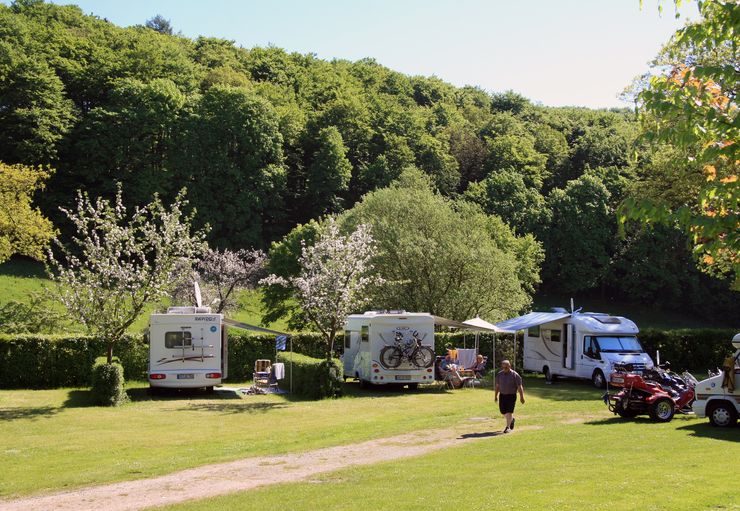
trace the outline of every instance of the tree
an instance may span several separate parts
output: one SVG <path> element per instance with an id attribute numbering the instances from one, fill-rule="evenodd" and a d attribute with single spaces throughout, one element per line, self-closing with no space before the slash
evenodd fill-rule
<path id="1" fill-rule="evenodd" d="M 544 198 L 537 189 L 527 186 L 521 175 L 512 171 L 503 171 L 493 173 L 484 180 L 478 183 L 472 183 L 464 195 L 465 198 L 480 205 L 486 213 L 496 215 L 501 218 L 518 233 L 533 233 L 540 224 L 547 221 L 547 210 Z"/>
<path id="2" fill-rule="evenodd" d="M 57 251 L 49 251 L 49 276 L 57 282 L 59 295 L 70 316 L 84 325 L 90 334 L 97 336 L 106 342 L 108 364 L 112 363 L 113 348 L 141 313 L 147 304 L 155 303 L 165 297 L 186 274 L 177 270 L 193 261 L 205 248 L 205 231 L 192 232 L 191 224 L 194 213 L 186 216 L 184 210 L 187 206 L 184 191 L 180 192 L 172 204 L 165 206 L 157 196 L 147 206 L 134 208 L 130 216 L 124 204 L 120 186 L 114 202 L 99 198 L 93 202 L 85 192 L 79 192 L 76 210 L 62 210 L 74 227 L 76 234 L 68 247 L 57 241 Z"/>
<path id="3" fill-rule="evenodd" d="M 167 35 L 173 35 L 173 29 L 170 21 L 159 14 L 158 14 L 153 17 L 147 20 L 145 24 L 146 27 L 162 34 Z"/>
<path id="4" fill-rule="evenodd" d="M 539 237 L 544 243 L 546 256 L 543 272 L 549 285 L 566 292 L 574 292 L 592 289 L 598 286 L 607 272 L 616 232 L 616 224 L 613 212 L 609 207 L 610 194 L 599 178 L 591 175 L 585 175 L 569 182 L 564 189 L 553 189 L 547 198 L 548 205 L 551 210 L 550 224 L 543 225 Z"/>
<path id="5" fill-rule="evenodd" d="M 372 225 L 379 251 L 375 259 L 375 269 L 385 282 L 374 290 L 372 303 L 375 307 L 421 311 L 461 319 L 480 314 L 497 320 L 521 313 L 531 302 L 530 294 L 539 282 L 539 265 L 542 259 L 541 247 L 530 235 L 517 238 L 499 218 L 486 215 L 477 206 L 467 203 L 455 203 L 434 192 L 429 178 L 416 169 L 407 169 L 392 186 L 369 193 L 357 205 L 339 217 L 344 230 L 350 230 L 357 225 Z"/>
<path id="6" fill-rule="evenodd" d="M 265 253 L 259 250 L 250 250 L 242 249 L 234 251 L 227 249 L 221 251 L 208 248 L 203 256 L 196 264 L 192 280 L 183 280 L 181 285 L 172 293 L 177 299 L 191 303 L 195 303 L 193 281 L 198 282 L 202 295 L 202 299 L 205 304 L 215 306 L 217 313 L 222 313 L 233 309 L 237 307 L 236 295 L 237 291 L 254 288 L 264 274 L 266 259 Z"/>
<path id="7" fill-rule="evenodd" d="M 14 254 L 20 254 L 40 260 L 44 258 L 44 251 L 55 234 L 55 230 L 51 222 L 42 215 L 39 210 L 32 205 L 34 193 L 44 189 L 46 180 L 51 176 L 51 171 L 19 165 L 8 165 L 0 162 L 0 263 L 4 262 Z"/>
<path id="8" fill-rule="evenodd" d="M 312 201 L 313 211 L 317 216 L 338 211 L 341 207 L 340 194 L 348 189 L 352 171 L 352 167 L 346 156 L 347 151 L 343 143 L 342 137 L 336 127 L 330 126 L 319 131 L 318 138 L 318 147 L 308 173 L 308 194 Z"/>
<path id="9" fill-rule="evenodd" d="M 740 184 L 738 174 L 740 128 L 737 121 L 738 111 L 737 101 L 738 35 L 740 28 L 740 4 L 734 1 L 708 0 L 699 3 L 700 21 L 688 24 L 674 35 L 671 42 L 676 58 L 666 72 L 661 66 L 636 98 L 640 107 L 644 139 L 655 144 L 667 144 L 676 148 L 676 155 L 685 155 L 702 168 L 704 174 L 695 178 L 700 193 L 690 202 L 674 204 L 652 198 L 631 197 L 625 201 L 620 212 L 621 224 L 632 218 L 648 223 L 677 224 L 692 240 L 694 252 L 701 267 L 711 274 L 732 276 L 734 289 L 740 289 Z M 681 157 L 675 161 L 675 167 L 684 168 L 685 160 Z"/>
<path id="10" fill-rule="evenodd" d="M 369 292 L 373 287 L 383 282 L 374 272 L 374 267 L 371 261 L 376 254 L 376 246 L 369 227 L 361 224 L 348 236 L 340 234 L 338 225 L 333 219 L 329 219 L 324 231 L 312 246 L 303 245 L 299 261 L 301 269 L 298 276 L 287 279 L 274 275 L 268 276 L 262 283 L 271 286 L 291 287 L 294 298 L 300 303 L 302 313 L 315 328 L 322 333 L 326 341 L 327 359 L 331 359 L 336 334 L 350 313 L 355 312 L 369 301 Z"/>

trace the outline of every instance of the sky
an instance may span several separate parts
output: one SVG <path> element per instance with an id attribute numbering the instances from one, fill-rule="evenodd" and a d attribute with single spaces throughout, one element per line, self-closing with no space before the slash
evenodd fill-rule
<path id="1" fill-rule="evenodd" d="M 211 0 L 77 0 L 76 4 L 84 10 L 122 26 L 141 24 L 158 13 L 169 19 L 174 29 L 189 37 L 210 36 L 229 39 L 246 48 L 271 44 L 292 51 L 316 54 L 319 58 L 356 60 L 369 57 L 390 68 L 411 75 L 433 75 L 459 86 L 472 84 L 493 93 L 511 89 L 537 102 L 550 106 L 571 105 L 593 107 L 630 106 L 618 99 L 618 95 L 634 78 L 647 70 L 648 64 L 674 31 L 690 19 L 698 18 L 694 3 L 681 8 L 681 19 L 675 19 L 673 1 L 664 0 L 664 13 L 659 15 L 658 0 L 644 0 L 641 10 L 639 0 Z"/>

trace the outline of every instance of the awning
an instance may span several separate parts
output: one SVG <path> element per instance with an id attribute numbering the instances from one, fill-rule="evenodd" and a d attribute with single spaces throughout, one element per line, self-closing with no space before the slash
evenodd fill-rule
<path id="1" fill-rule="evenodd" d="M 443 326 L 453 328 L 464 329 L 468 329 L 468 325 L 458 321 L 449 319 L 443 317 L 437 316 L 433 316 L 435 325 Z"/>
<path id="2" fill-rule="evenodd" d="M 503 330 L 510 331 L 516 331 L 525 330 L 532 327 L 559 320 L 570 317 L 572 313 L 550 312 L 533 312 L 528 314 L 503 321 L 496 324 L 495 326 Z"/>
<path id="3" fill-rule="evenodd" d="M 248 324 L 236 321 L 231 319 L 225 318 L 224 323 L 230 326 L 246 330 L 269 334 L 278 335 L 290 336 L 290 334 Z"/>
<path id="4" fill-rule="evenodd" d="M 493 324 L 486 321 L 479 317 L 478 317 L 467 320 L 462 323 L 467 326 L 467 329 L 475 331 L 481 331 L 499 333 L 515 333 L 511 330 L 505 330 Z"/>

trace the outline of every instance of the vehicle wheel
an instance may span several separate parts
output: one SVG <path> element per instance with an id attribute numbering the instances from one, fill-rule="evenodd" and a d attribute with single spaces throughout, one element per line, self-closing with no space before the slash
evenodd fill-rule
<path id="1" fill-rule="evenodd" d="M 593 373 L 592 377 L 592 381 L 593 385 L 597 388 L 602 389 L 606 387 L 606 379 L 603 372 L 599 369 L 596 369 Z"/>
<path id="2" fill-rule="evenodd" d="M 554 382 L 556 377 L 550 370 L 549 366 L 545 366 L 543 370 L 545 377 L 546 382 L 550 383 Z"/>
<path id="3" fill-rule="evenodd" d="M 402 354 L 401 350 L 394 346 L 386 346 L 381 350 L 380 355 L 380 360 L 381 364 L 387 368 L 394 368 L 398 367 L 401 363 L 402 359 Z"/>
<path id="4" fill-rule="evenodd" d="M 734 408 L 728 403 L 723 401 L 715 404 L 712 404 L 707 413 L 707 415 L 711 424 L 716 427 L 724 427 L 733 426 L 737 421 L 737 414 Z"/>
<path id="5" fill-rule="evenodd" d="M 411 383 L 409 384 L 408 385 L 408 389 L 411 390 L 417 390 L 419 384 L 417 383 Z"/>
<path id="6" fill-rule="evenodd" d="M 623 418 L 632 418 L 636 417 L 638 413 L 634 410 L 628 409 L 623 408 L 623 402 L 620 400 L 615 403 L 615 410 L 614 410 L 616 414 Z"/>
<path id="7" fill-rule="evenodd" d="M 412 357 L 412 362 L 416 367 L 423 368 L 431 367 L 434 361 L 435 354 L 431 349 L 425 346 L 421 346 L 414 353 Z"/>
<path id="8" fill-rule="evenodd" d="M 669 422 L 673 417 L 675 410 L 675 406 L 672 400 L 667 398 L 659 398 L 650 405 L 648 409 L 649 414 L 652 420 L 659 422 Z"/>

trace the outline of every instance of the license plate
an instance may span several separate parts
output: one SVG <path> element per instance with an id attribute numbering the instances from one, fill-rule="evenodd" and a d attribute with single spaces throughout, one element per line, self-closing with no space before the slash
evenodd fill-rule
<path id="1" fill-rule="evenodd" d="M 395 378 L 397 380 L 411 380 L 411 376 L 409 375 L 396 375 Z"/>
<path id="2" fill-rule="evenodd" d="M 177 379 L 194 379 L 194 374 L 178 374 L 177 377 Z"/>

